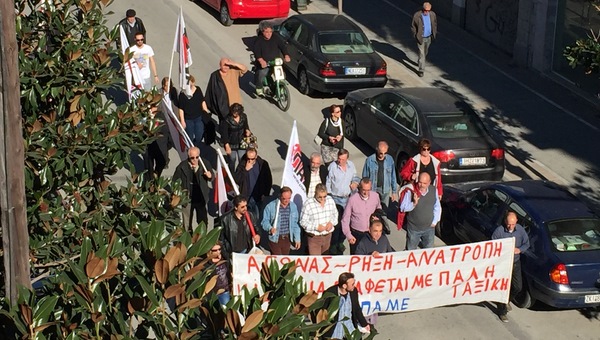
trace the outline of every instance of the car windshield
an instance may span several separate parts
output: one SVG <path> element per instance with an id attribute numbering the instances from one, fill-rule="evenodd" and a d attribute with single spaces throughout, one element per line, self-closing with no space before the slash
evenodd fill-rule
<path id="1" fill-rule="evenodd" d="M 563 220 L 547 223 L 550 236 L 555 250 L 560 251 L 570 251 L 593 250 L 600 249 L 600 219 L 570 219 L 568 220 Z"/>
<path id="2" fill-rule="evenodd" d="M 373 49 L 368 39 L 362 32 L 350 31 L 341 31 L 337 32 L 322 32 L 318 34 L 319 48 L 323 54 L 328 54 L 364 53 L 374 53 Z"/>
<path id="3" fill-rule="evenodd" d="M 484 136 L 483 128 L 475 116 L 474 116 L 460 112 L 450 114 L 434 114 L 426 115 L 426 120 L 430 128 L 433 137 L 441 139 L 470 138 L 476 138 Z"/>

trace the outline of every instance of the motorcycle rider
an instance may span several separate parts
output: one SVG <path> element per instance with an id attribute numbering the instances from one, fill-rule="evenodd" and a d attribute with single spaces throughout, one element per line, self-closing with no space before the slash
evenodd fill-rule
<path id="1" fill-rule="evenodd" d="M 263 96 L 263 80 L 268 75 L 269 69 L 268 62 L 273 60 L 283 54 L 285 62 L 289 62 L 290 58 L 285 43 L 278 37 L 273 37 L 273 27 L 271 23 L 267 21 L 260 22 L 260 30 L 262 34 L 259 34 L 254 45 L 253 52 L 257 62 L 256 67 L 255 79 L 256 93 L 257 96 Z"/>

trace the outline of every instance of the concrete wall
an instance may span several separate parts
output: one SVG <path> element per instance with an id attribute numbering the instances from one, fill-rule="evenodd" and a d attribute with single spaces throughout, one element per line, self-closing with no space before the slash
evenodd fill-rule
<path id="1" fill-rule="evenodd" d="M 512 54 L 517 35 L 519 11 L 519 0 L 466 0 L 465 29 L 474 34 L 489 42 L 508 53 Z"/>

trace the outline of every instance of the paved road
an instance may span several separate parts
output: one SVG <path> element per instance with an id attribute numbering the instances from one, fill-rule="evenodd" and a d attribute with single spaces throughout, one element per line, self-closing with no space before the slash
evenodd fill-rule
<path id="1" fill-rule="evenodd" d="M 591 110 L 586 105 L 532 72 L 510 68 L 508 57 L 445 22 L 439 22 L 440 37 L 431 48 L 432 65 L 423 79 L 414 74 L 415 47 L 408 32 L 409 16 L 417 6 L 413 2 L 399 4 L 385 0 L 345 0 L 345 12 L 363 27 L 380 53 L 387 59 L 391 86 L 438 86 L 457 92 L 472 104 L 509 151 L 507 179 L 545 177 L 570 186 L 594 202 L 599 202 L 600 153 L 591 151 L 600 141 L 598 130 L 598 113 Z M 509 315 L 511 322 L 507 324 L 499 322 L 493 307 L 486 304 L 447 307 L 380 317 L 378 327 L 381 339 L 438 338 L 475 338 L 536 339 L 549 337 L 591 339 L 599 339 L 600 324 L 598 314 L 574 310 L 559 311 L 541 307 L 534 311 L 514 309 Z M 244 21 L 226 29 L 217 22 L 216 13 L 206 6 L 183 0 L 120 0 L 109 8 L 117 14 L 110 18 L 110 24 L 116 23 L 127 8 L 135 8 L 148 27 L 148 43 L 155 49 L 159 74 L 168 75 L 175 24 L 180 6 L 184 12 L 194 60 L 191 71 L 202 88 L 207 81 L 209 74 L 217 68 L 221 55 L 248 64 L 249 55 L 245 44 L 255 33 L 257 21 Z M 328 106 L 334 103 L 342 103 L 340 98 L 327 96 L 314 98 L 305 97 L 292 87 L 292 105 L 289 113 L 283 113 L 267 101 L 252 98 L 249 75 L 243 79 L 243 103 L 250 118 L 250 127 L 259 138 L 259 154 L 270 162 L 275 184 L 280 181 L 285 153 L 293 120 L 297 120 L 300 140 L 305 154 L 318 151 L 312 140 Z M 354 145 L 347 143 L 352 159 L 360 170 L 366 156 L 374 150 L 360 142 Z M 320 0 L 311 2 L 307 11 L 335 13 L 336 3 Z M 404 232 L 397 232 L 392 235 L 392 242 L 397 249 L 403 249 Z M 171 151 L 171 164 L 164 174 L 171 175 L 177 163 L 177 155 Z M 209 149 L 202 152 L 214 160 L 214 152 Z M 121 180 L 125 173 L 121 173 L 114 179 Z"/>

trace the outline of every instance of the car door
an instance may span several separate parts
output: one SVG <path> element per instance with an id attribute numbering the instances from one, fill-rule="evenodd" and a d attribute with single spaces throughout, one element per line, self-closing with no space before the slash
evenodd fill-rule
<path id="1" fill-rule="evenodd" d="M 304 59 L 308 49 L 310 38 L 310 27 L 305 23 L 299 22 L 293 33 L 290 37 L 286 42 L 287 47 L 290 58 L 290 62 L 286 63 L 286 69 L 292 73 L 296 77 L 299 64 Z"/>
<path id="2" fill-rule="evenodd" d="M 545 245 L 548 241 L 546 237 L 543 236 L 540 229 L 533 220 L 528 212 L 520 205 L 516 202 L 512 201 L 509 205 L 509 210 L 514 212 L 517 216 L 517 223 L 525 229 L 529 238 L 530 247 L 526 252 L 521 255 L 522 271 L 529 279 L 544 277 L 548 272 L 551 264 L 545 251 Z"/>
<path id="3" fill-rule="evenodd" d="M 361 131 L 368 131 L 360 137 L 371 145 L 375 145 L 380 140 L 387 140 L 393 150 L 393 140 L 396 139 L 393 127 L 397 124 L 393 119 L 393 115 L 394 109 L 398 103 L 399 97 L 393 93 L 389 92 L 384 92 L 372 97 L 370 101 L 370 110 L 372 119 L 364 119 L 361 123 Z"/>
<path id="4" fill-rule="evenodd" d="M 285 68 L 289 71 L 293 71 L 292 74 L 295 75 L 295 70 L 297 69 L 298 57 L 300 55 L 298 49 L 298 45 L 294 39 L 298 35 L 300 28 L 302 24 L 297 18 L 291 18 L 283 22 L 278 31 L 279 37 L 283 40 L 287 47 L 291 60 L 290 62 L 284 64 Z"/>
<path id="5" fill-rule="evenodd" d="M 495 228 L 501 224 L 501 221 L 507 208 L 506 202 L 508 198 L 506 194 L 496 189 L 486 188 L 477 191 L 467 198 L 468 204 L 468 208 L 466 209 L 463 217 L 455 227 L 455 232 L 458 238 L 467 242 L 476 242 L 489 240 Z"/>

